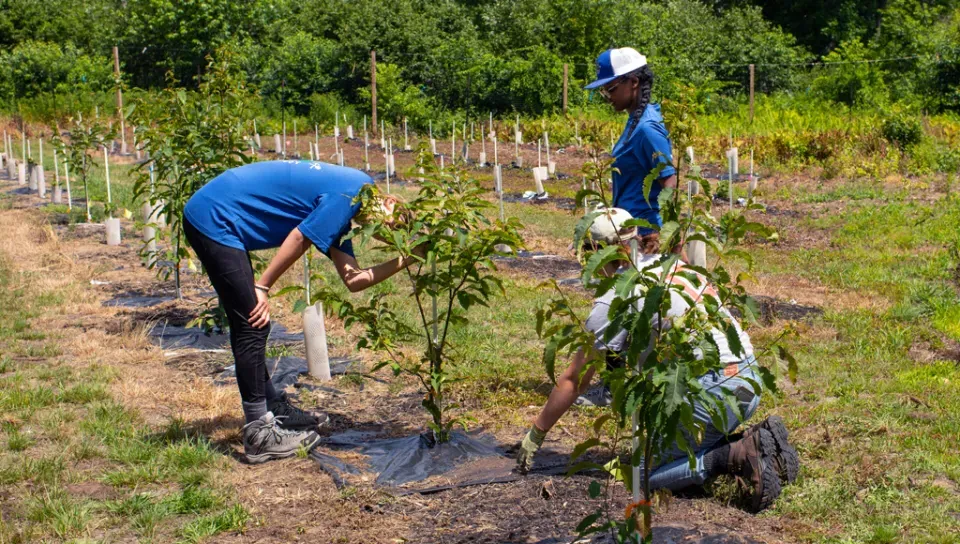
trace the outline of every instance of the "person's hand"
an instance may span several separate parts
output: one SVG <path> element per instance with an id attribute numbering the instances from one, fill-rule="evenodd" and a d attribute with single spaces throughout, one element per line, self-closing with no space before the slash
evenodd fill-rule
<path id="1" fill-rule="evenodd" d="M 268 325 L 270 320 L 268 293 L 260 289 L 254 288 L 258 303 L 251 312 L 248 321 L 254 327 L 260 329 Z"/>
<path id="2" fill-rule="evenodd" d="M 530 429 L 519 445 L 517 453 L 517 469 L 521 474 L 525 474 L 532 469 L 534 457 L 536 453 L 541 447 L 546 435 L 546 431 L 542 431 L 535 426 L 537 425 L 532 425 Z"/>

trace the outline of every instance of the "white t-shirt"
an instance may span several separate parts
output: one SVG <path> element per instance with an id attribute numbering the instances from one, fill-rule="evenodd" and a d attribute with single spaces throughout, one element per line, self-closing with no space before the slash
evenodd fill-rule
<path id="1" fill-rule="evenodd" d="M 610 290 L 603 296 L 595 300 L 593 308 L 586 322 L 586 328 L 598 337 L 594 347 L 601 351 L 609 350 L 617 352 L 624 351 L 628 346 L 627 331 L 621 331 L 612 337 L 610 341 L 604 342 L 603 338 L 610 323 L 608 316 L 609 308 L 616 296 L 614 290 Z M 735 355 L 732 351 L 724 331 L 716 328 L 712 329 L 712 336 L 719 350 L 720 361 L 724 363 L 737 363 L 753 356 L 753 348 L 748 335 L 742 329 L 739 323 L 726 308 L 720 308 L 721 313 L 732 322 L 738 334 L 745 353 L 740 356 Z M 659 316 L 654 316 L 651 325 L 654 331 L 663 331 L 673 326 L 673 320 L 686 314 L 691 308 L 687 300 L 674 289 L 668 289 L 671 299 L 670 309 L 664 317 L 661 325 Z M 717 297 L 716 293 L 701 275 L 700 287 L 694 286 L 691 282 L 679 275 L 673 275 L 670 279 L 672 284 L 682 286 L 687 295 L 697 302 L 697 310 L 706 313 L 706 309 L 702 301 L 704 292 Z M 654 278 L 659 278 L 662 273 L 662 267 L 657 266 L 644 270 L 660 260 L 662 256 L 656 255 L 643 256 L 638 266 L 642 273 Z M 636 307 L 642 307 L 645 302 L 638 287 L 637 294 L 640 298 L 636 303 Z M 685 266 L 684 262 L 678 260 L 674 267 L 678 271 Z M 644 358 L 651 352 L 649 347 L 642 357 Z"/>

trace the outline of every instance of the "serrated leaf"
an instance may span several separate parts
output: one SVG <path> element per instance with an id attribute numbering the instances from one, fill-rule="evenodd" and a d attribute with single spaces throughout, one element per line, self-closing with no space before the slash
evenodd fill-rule
<path id="1" fill-rule="evenodd" d="M 732 353 L 738 357 L 742 357 L 744 350 L 740 337 L 740 334 L 732 320 L 727 323 L 727 324 L 724 330 L 727 341 Z"/>

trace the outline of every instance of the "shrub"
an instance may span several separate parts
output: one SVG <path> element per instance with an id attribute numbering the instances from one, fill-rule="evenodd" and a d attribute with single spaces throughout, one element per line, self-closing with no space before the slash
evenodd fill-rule
<path id="1" fill-rule="evenodd" d="M 913 117 L 910 117 L 905 114 L 899 114 L 885 120 L 882 129 L 883 137 L 889 142 L 896 145 L 899 149 L 903 150 L 913 146 L 919 143 L 923 135 L 923 130 L 920 121 Z"/>

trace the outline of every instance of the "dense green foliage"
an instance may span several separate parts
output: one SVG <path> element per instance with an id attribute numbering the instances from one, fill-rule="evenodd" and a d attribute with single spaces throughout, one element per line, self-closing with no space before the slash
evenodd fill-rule
<path id="1" fill-rule="evenodd" d="M 207 72 L 201 81 L 198 92 L 190 93 L 179 87 L 176 80 L 170 80 L 170 87 L 162 92 L 156 101 L 139 100 L 131 109 L 131 120 L 136 123 L 140 142 L 152 160 L 141 164 L 134 188 L 134 198 L 142 202 L 158 203 L 158 212 L 170 227 L 171 247 L 166 256 L 173 263 L 178 299 L 181 295 L 180 262 L 189 256 L 183 224 L 183 210 L 190 197 L 201 187 L 223 171 L 251 162 L 251 158 L 243 154 L 248 144 L 244 137 L 247 127 L 249 97 L 242 72 L 237 71 L 231 51 L 225 49 L 217 52 L 217 59 L 210 58 Z M 161 277 L 169 275 L 170 268 L 160 268 Z"/>
<path id="2" fill-rule="evenodd" d="M 371 49 L 377 50 L 382 87 L 378 101 L 389 121 L 406 114 L 415 123 L 442 110 L 544 113 L 560 108 L 563 63 L 571 68 L 570 103 L 580 107 L 593 97 L 578 89 L 592 74 L 595 55 L 611 45 L 632 45 L 648 55 L 658 78 L 654 93 L 670 97 L 677 82 L 718 90 L 728 96 L 744 95 L 748 79 L 747 63 L 757 64 L 757 89 L 762 92 L 809 92 L 830 100 L 874 107 L 896 101 L 931 110 L 960 107 L 960 74 L 956 62 L 960 1 L 940 0 L 758 2 L 754 0 L 669 0 L 665 2 L 616 0 L 396 0 L 387 4 L 377 0 L 102 0 L 51 3 L 40 0 L 2 0 L 0 6 L 0 99 L 10 109 L 47 95 L 75 95 L 58 103 L 47 98 L 47 107 L 88 109 L 92 93 L 109 105 L 113 45 L 118 46 L 127 86 L 150 90 L 164 85 L 167 71 L 189 86 L 206 68 L 205 57 L 224 44 L 234 44 L 251 85 L 258 89 L 268 110 L 276 111 L 281 100 L 299 114 L 321 123 L 330 102 L 367 108 Z M 842 63 L 901 57 L 909 59 L 863 64 L 805 65 L 814 60 Z"/>

